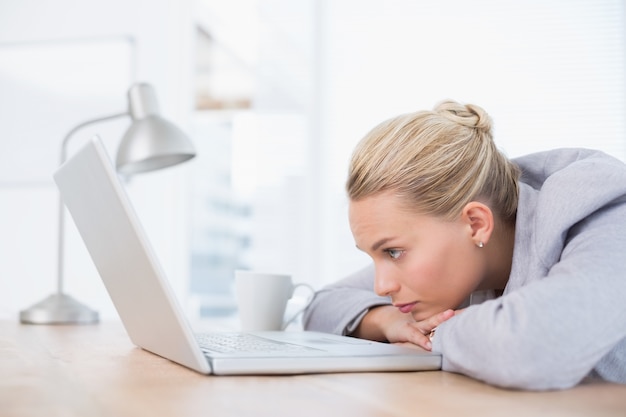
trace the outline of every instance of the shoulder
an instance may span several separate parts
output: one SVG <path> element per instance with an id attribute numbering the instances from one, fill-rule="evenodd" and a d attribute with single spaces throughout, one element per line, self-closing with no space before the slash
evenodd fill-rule
<path id="1" fill-rule="evenodd" d="M 579 148 L 563 148 L 526 155 L 512 160 L 521 170 L 521 181 L 530 185 L 534 188 L 539 188 L 547 180 L 556 175 L 558 179 L 566 181 L 568 177 L 575 177 L 579 175 L 584 175 L 592 178 L 597 177 L 602 173 L 612 172 L 616 175 L 626 176 L 626 165 L 618 159 L 598 150 Z M 589 168 L 595 168 L 600 170 L 591 170 Z"/>
<path id="2" fill-rule="evenodd" d="M 593 209 L 626 195 L 626 164 L 616 158 L 597 150 L 574 148 L 547 151 L 528 155 L 512 160 L 519 166 L 521 173 L 520 182 L 528 185 L 539 192 L 539 203 L 559 203 L 570 204 L 574 201 L 582 204 L 589 203 L 590 207 L 580 207 L 582 212 Z"/>
<path id="3" fill-rule="evenodd" d="M 533 253 L 535 258 L 540 260 L 545 268 L 549 268 L 560 258 L 566 244 L 576 235 L 584 232 L 587 237 L 591 234 L 597 235 L 608 224 L 617 231 L 626 233 L 626 224 L 621 220 L 626 212 L 626 165 L 617 159 L 599 151 L 583 149 L 560 149 L 552 151 L 538 153 L 515 159 L 522 172 L 521 179 L 516 234 L 529 245 L 527 249 Z M 585 224 L 586 228 L 576 227 Z"/>

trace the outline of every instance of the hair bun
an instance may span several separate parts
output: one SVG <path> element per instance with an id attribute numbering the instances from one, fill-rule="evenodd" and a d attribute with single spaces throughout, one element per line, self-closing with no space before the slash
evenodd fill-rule
<path id="1" fill-rule="evenodd" d="M 491 135 L 492 121 L 486 111 L 479 106 L 471 104 L 464 105 L 451 100 L 447 100 L 442 102 L 435 107 L 434 112 L 440 115 L 451 121 L 470 128 L 474 128 L 485 133 Z"/>

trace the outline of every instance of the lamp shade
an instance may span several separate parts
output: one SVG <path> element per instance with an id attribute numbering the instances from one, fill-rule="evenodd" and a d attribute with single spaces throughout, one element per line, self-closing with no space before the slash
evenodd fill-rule
<path id="1" fill-rule="evenodd" d="M 195 151 L 191 142 L 185 134 L 173 124 L 163 118 L 159 114 L 159 108 L 153 88 L 149 84 L 142 83 L 132 86 L 128 93 L 129 105 L 129 112 L 133 122 L 126 132 L 119 146 L 116 159 L 116 167 L 119 173 L 126 175 L 160 169 L 183 162 L 195 156 Z"/>
<path id="2" fill-rule="evenodd" d="M 122 174 L 131 174 L 159 169 L 183 162 L 195 156 L 195 151 L 191 143 L 183 132 L 174 125 L 161 117 L 156 115 L 151 115 L 142 119 L 134 121 L 126 132 L 119 146 L 116 159 L 117 170 Z"/>

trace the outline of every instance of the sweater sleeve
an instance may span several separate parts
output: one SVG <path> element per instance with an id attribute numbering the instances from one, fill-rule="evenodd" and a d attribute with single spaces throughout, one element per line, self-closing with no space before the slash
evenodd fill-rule
<path id="1" fill-rule="evenodd" d="M 316 292 L 314 299 L 304 313 L 303 324 L 305 329 L 337 334 L 342 335 L 349 335 L 356 329 L 363 317 L 372 307 L 390 304 L 390 299 L 386 297 L 379 297 L 373 292 L 374 278 L 374 267 L 370 265 L 335 283 L 329 285 Z"/>
<path id="2" fill-rule="evenodd" d="M 623 304 L 626 299 L 626 203 L 608 205 L 572 227 L 564 238 L 565 245 L 559 259 L 554 265 L 546 266 L 545 275 L 501 297 L 470 308 L 439 326 L 432 348 L 443 353 L 443 370 L 465 374 L 498 386 L 533 390 L 562 389 L 574 386 L 590 374 L 600 374 L 605 380 L 626 383 L 626 309 Z"/>

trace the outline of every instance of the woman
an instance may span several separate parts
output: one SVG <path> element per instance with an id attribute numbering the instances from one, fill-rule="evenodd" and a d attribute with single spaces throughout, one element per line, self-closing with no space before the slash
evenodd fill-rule
<path id="1" fill-rule="evenodd" d="M 509 160 L 494 145 L 490 118 L 481 107 L 445 101 L 433 110 L 398 116 L 375 127 L 358 145 L 351 161 L 347 186 L 350 225 L 357 247 L 372 257 L 373 265 L 319 291 L 304 317 L 305 328 L 394 343 L 406 343 L 442 353 L 444 370 L 460 373 L 498 386 L 537 390 L 569 388 L 590 377 L 626 384 L 626 165 L 596 150 L 560 149 Z"/>

